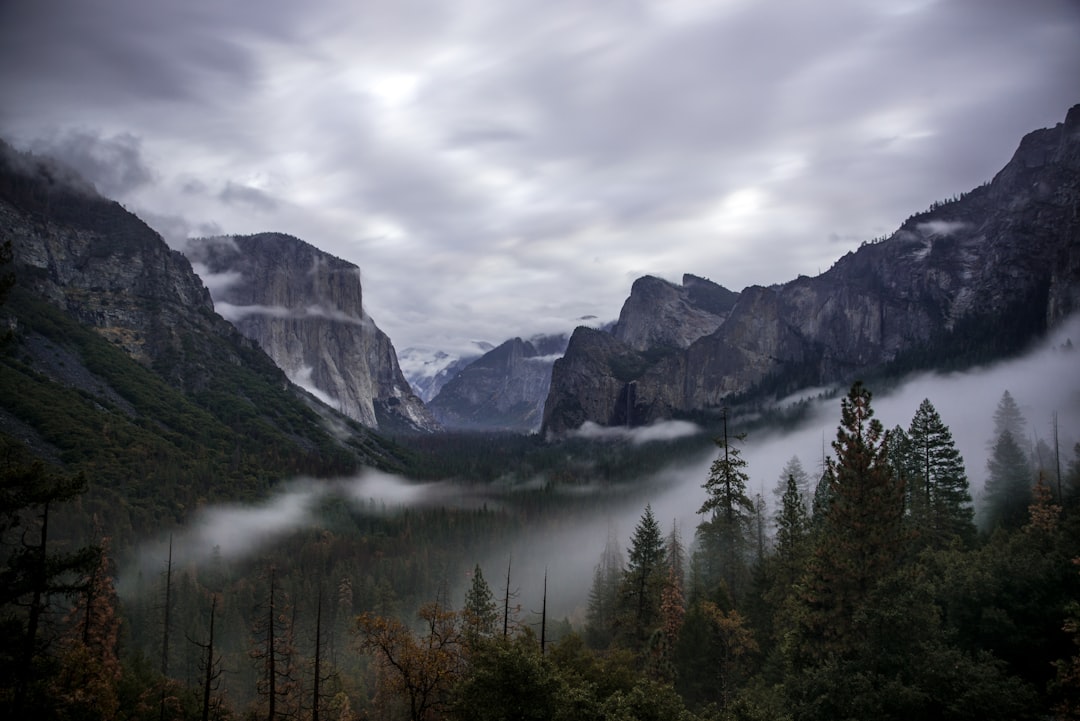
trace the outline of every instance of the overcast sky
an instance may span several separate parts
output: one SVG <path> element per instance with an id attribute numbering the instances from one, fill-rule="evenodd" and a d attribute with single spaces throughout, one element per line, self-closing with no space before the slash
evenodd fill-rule
<path id="1" fill-rule="evenodd" d="M 0 136 L 22 149 L 54 154 L 84 172 L 101 192 L 126 204 L 177 246 L 189 235 L 286 231 L 362 268 L 366 309 L 397 346 L 466 349 L 470 343 L 572 329 L 585 316 L 615 319 L 634 278 L 649 273 L 678 281 L 688 271 L 735 289 L 816 274 L 864 240 L 890 233 L 910 214 L 990 179 L 1007 161 L 1024 133 L 1060 122 L 1080 97 L 1080 3 L 1075 0 L 728 0 L 487 0 L 332 0 L 0 0 Z"/>

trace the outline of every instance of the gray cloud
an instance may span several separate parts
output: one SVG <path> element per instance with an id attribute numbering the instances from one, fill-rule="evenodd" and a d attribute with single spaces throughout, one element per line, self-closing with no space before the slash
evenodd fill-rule
<path id="1" fill-rule="evenodd" d="M 225 185 L 218 195 L 219 200 L 227 204 L 245 206 L 252 209 L 263 211 L 273 211 L 278 207 L 278 203 L 272 196 L 260 189 L 250 186 L 234 182 L 230 180 Z"/>
<path id="2" fill-rule="evenodd" d="M 908 215 L 987 180 L 1006 162 L 1023 133 L 1058 122 L 1078 100 L 1080 10 L 1072 0 L 917 0 L 871 5 L 853 0 L 708 3 L 680 0 L 632 2 L 382 3 L 325 2 L 311 8 L 282 0 L 251 6 L 242 3 L 112 0 L 90 6 L 65 0 L 14 0 L 0 7 L 0 78 L 7 100 L 0 109 L 0 133 L 26 147 L 42 136 L 140 140 L 105 168 L 153 168 L 154 183 L 126 174 L 106 175 L 119 200 L 169 221 L 168 238 L 208 225 L 229 232 L 287 231 L 364 268 L 365 302 L 397 345 L 465 348 L 472 337 L 498 342 L 517 335 L 569 330 L 580 316 L 615 317 L 635 275 L 700 273 L 736 290 L 825 270 L 842 252 L 895 229 Z M 78 144 L 59 151 L 78 158 Z"/>
<path id="3" fill-rule="evenodd" d="M 154 174 L 142 155 L 142 141 L 131 133 L 123 133 L 103 138 L 99 133 L 86 130 L 70 129 L 61 134 L 39 140 L 30 146 L 32 151 L 39 154 L 60 158 L 74 170 L 94 185 L 101 194 L 110 197 L 122 196 L 154 181 Z"/>

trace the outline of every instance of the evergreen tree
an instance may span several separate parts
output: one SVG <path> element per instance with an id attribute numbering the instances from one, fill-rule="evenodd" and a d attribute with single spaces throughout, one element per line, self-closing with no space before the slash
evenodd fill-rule
<path id="1" fill-rule="evenodd" d="M 619 605 L 619 592 L 624 571 L 624 562 L 622 552 L 614 535 L 610 533 L 601 558 L 595 569 L 592 586 L 589 593 L 585 625 L 585 639 L 592 648 L 605 649 L 611 644 Z"/>
<path id="2" fill-rule="evenodd" d="M 996 439 L 1007 431 L 1012 435 L 1013 439 L 1019 442 L 1024 436 L 1024 431 L 1026 424 L 1026 420 L 1022 414 L 1017 403 L 1009 391 L 1005 390 L 995 410 L 994 417 L 994 438 L 991 442 L 991 448 L 996 443 Z"/>
<path id="3" fill-rule="evenodd" d="M 795 654 L 801 660 L 848 656 L 866 634 L 859 624 L 859 612 L 880 580 L 895 568 L 900 556 L 902 535 L 903 487 L 896 477 L 888 456 L 887 437 L 871 406 L 871 392 L 857 381 L 841 404 L 841 422 L 833 448 L 837 458 L 829 463 L 832 474 L 829 504 L 799 600 L 801 607 Z"/>
<path id="4" fill-rule="evenodd" d="M 641 650 L 652 632 L 660 622 L 660 612 L 662 592 L 667 577 L 666 554 L 662 532 L 652 512 L 651 505 L 647 505 L 643 514 L 634 531 L 628 551 L 628 561 L 620 590 L 619 637 L 625 645 L 633 650 Z"/>
<path id="5" fill-rule="evenodd" d="M 917 518 L 917 531 L 933 545 L 943 546 L 952 538 L 971 539 L 974 535 L 974 512 L 963 460 L 953 441 L 950 429 L 944 423 L 929 399 L 924 399 L 915 414 L 905 438 L 909 473 L 904 479 L 907 484 L 910 507 Z"/>
<path id="6" fill-rule="evenodd" d="M 499 617 L 499 610 L 494 598 L 493 593 L 484 578 L 478 563 L 473 570 L 471 585 L 466 595 L 463 610 L 463 618 L 464 634 L 467 641 L 471 643 L 483 637 L 490 637 L 495 633 Z"/>
<path id="7" fill-rule="evenodd" d="M 788 489 L 788 482 L 790 477 L 794 477 L 797 490 L 806 510 L 810 511 L 810 503 L 813 493 L 810 483 L 810 478 L 797 455 L 790 458 L 782 470 L 773 492 L 777 507 L 782 504 L 782 500 Z"/>
<path id="8" fill-rule="evenodd" d="M 748 477 L 745 471 L 746 463 L 728 435 L 727 420 L 725 413 L 722 435 L 714 440 L 721 450 L 711 466 L 709 476 L 703 486 L 708 494 L 698 513 L 707 517 L 698 527 L 698 539 L 704 562 L 705 584 L 711 589 L 722 582 L 729 593 L 738 595 L 743 589 L 747 574 L 746 562 L 750 545 L 755 507 L 746 490 Z M 746 435 L 738 434 L 733 439 L 742 442 Z"/>
<path id="9" fill-rule="evenodd" d="M 31 461 L 21 446 L 0 439 L 0 629 L 6 642 L 0 645 L 0 715 L 11 718 L 44 717 L 56 703 L 42 681 L 50 672 L 46 649 L 56 635 L 49 626 L 50 608 L 56 597 L 85 592 L 85 584 L 77 579 L 91 569 L 100 559 L 98 550 L 90 547 L 67 553 L 56 552 L 49 541 L 49 521 L 58 506 L 85 491 L 86 482 L 83 476 L 63 477 L 50 473 L 40 461 Z"/>
<path id="10" fill-rule="evenodd" d="M 775 555 L 782 570 L 780 575 L 786 585 L 794 584 L 805 551 L 810 529 L 810 522 L 796 477 L 792 473 L 788 478 L 786 489 L 774 518 L 776 528 Z"/>
<path id="11" fill-rule="evenodd" d="M 1027 520 L 1027 510 L 1032 498 L 1032 472 L 1026 455 L 1007 427 L 998 437 L 987 463 L 988 473 L 983 507 L 986 527 L 990 529 L 1001 527 L 1012 529 L 1019 528 Z"/>

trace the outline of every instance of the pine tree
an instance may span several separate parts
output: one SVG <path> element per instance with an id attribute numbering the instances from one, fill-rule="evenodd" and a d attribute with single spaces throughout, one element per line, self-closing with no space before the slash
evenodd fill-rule
<path id="1" fill-rule="evenodd" d="M 773 492 L 777 507 L 781 504 L 788 487 L 789 477 L 794 477 L 797 490 L 806 510 L 810 510 L 810 501 L 813 493 L 810 484 L 810 478 L 797 455 L 791 457 L 783 468 Z"/>
<path id="2" fill-rule="evenodd" d="M 0 442 L 0 557 L 4 561 L 0 571 L 0 631 L 4 633 L 5 643 L 0 644 L 0 715 L 12 718 L 27 718 L 42 714 L 54 704 L 43 684 L 45 651 L 54 634 L 49 634 L 48 611 L 56 596 L 82 593 L 86 588 L 77 580 L 99 561 L 98 549 L 90 547 L 67 553 L 55 552 L 49 542 L 49 521 L 56 508 L 80 494 L 87 485 L 83 476 L 61 477 L 49 472 L 41 461 L 31 461 L 22 448 L 6 442 Z"/>
<path id="3" fill-rule="evenodd" d="M 849 655 L 866 633 L 859 626 L 859 611 L 879 582 L 897 566 L 901 551 L 904 492 L 902 483 L 897 480 L 888 455 L 887 437 L 880 422 L 873 417 L 870 391 L 857 381 L 841 404 L 841 422 L 833 448 L 837 458 L 829 463 L 832 472 L 830 502 L 801 593 L 802 614 L 798 620 L 801 627 L 795 652 L 798 657 L 816 659 Z"/>
<path id="4" fill-rule="evenodd" d="M 659 623 L 662 590 L 667 576 L 665 560 L 666 552 L 662 532 L 652 512 L 651 505 L 647 505 L 631 539 L 631 545 L 628 551 L 628 564 L 624 573 L 620 593 L 619 635 L 624 644 L 634 650 L 641 650 L 652 632 Z"/>
<path id="5" fill-rule="evenodd" d="M 605 649 L 611 644 L 619 605 L 619 592 L 624 571 L 624 561 L 622 552 L 614 535 L 610 533 L 601 558 L 595 569 L 586 612 L 585 639 L 592 648 Z"/>
<path id="6" fill-rule="evenodd" d="M 1017 403 L 1009 391 L 1005 390 L 995 410 L 994 417 L 994 438 L 991 442 L 991 447 L 1002 434 L 1007 431 L 1012 435 L 1013 439 L 1019 442 L 1024 436 L 1024 429 L 1026 425 L 1026 420 L 1022 414 Z"/>
<path id="7" fill-rule="evenodd" d="M 907 466 L 909 473 L 905 479 L 912 510 L 918 517 L 917 532 L 935 546 L 944 546 L 953 538 L 969 540 L 975 535 L 974 512 L 963 460 L 953 441 L 950 429 L 944 423 L 929 399 L 924 399 L 916 412 L 906 435 Z"/>
<path id="8" fill-rule="evenodd" d="M 469 643 L 474 643 L 480 638 L 492 636 L 495 632 L 499 616 L 499 611 L 492 592 L 484 577 L 478 563 L 473 570 L 471 584 L 465 598 L 463 609 L 464 636 Z"/>
<path id="9" fill-rule="evenodd" d="M 746 463 L 728 435 L 727 420 L 725 413 L 722 435 L 714 441 L 721 451 L 712 464 L 708 478 L 703 486 L 708 496 L 697 513 L 707 516 L 698 528 L 698 538 L 704 557 L 705 583 L 711 587 L 719 582 L 724 584 L 728 593 L 740 594 L 747 576 L 747 560 L 755 511 L 754 504 L 747 494 L 746 488 L 748 477 L 745 471 Z M 738 434 L 733 439 L 742 442 L 746 435 Z"/>
<path id="10" fill-rule="evenodd" d="M 789 586 L 795 583 L 804 556 L 810 531 L 810 520 L 807 514 L 797 478 L 792 473 L 788 478 L 785 492 L 781 499 L 780 506 L 774 517 L 776 527 L 775 554 L 781 570 L 780 575 L 784 584 Z"/>
<path id="11" fill-rule="evenodd" d="M 999 527 L 1013 529 L 1021 527 L 1027 518 L 1027 510 L 1032 498 L 1031 469 L 1026 455 L 1007 427 L 998 437 L 987 463 L 989 473 L 986 485 L 983 507 L 986 528 L 993 529 Z"/>

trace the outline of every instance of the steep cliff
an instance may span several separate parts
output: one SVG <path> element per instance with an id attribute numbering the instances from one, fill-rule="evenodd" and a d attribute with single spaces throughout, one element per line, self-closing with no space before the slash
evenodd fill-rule
<path id="1" fill-rule="evenodd" d="M 800 386 L 848 380 L 867 371 L 899 371 L 987 361 L 1014 352 L 1080 307 L 1080 105 L 1070 110 L 1064 123 L 1027 135 L 1010 161 L 989 184 L 909 218 L 889 238 L 847 254 L 825 273 L 813 278 L 803 276 L 779 286 L 744 288 L 715 329 L 676 351 L 670 337 L 626 330 L 605 346 L 579 328 L 564 359 L 555 366 L 543 427 L 556 433 L 589 420 L 600 423 L 644 422 L 717 406 L 734 394 L 784 393 Z M 606 358 L 627 358 L 633 351 L 639 360 L 634 372 L 613 374 Z M 651 322 L 646 305 L 628 303 L 623 309 L 647 320 L 619 320 L 627 330 Z M 671 311 L 668 323 L 678 325 L 680 313 Z M 575 343 L 577 333 L 585 333 L 589 342 Z M 616 416 L 619 406 L 631 409 Z"/>
<path id="2" fill-rule="evenodd" d="M 214 311 L 209 294 L 183 255 L 169 249 L 159 235 L 118 204 L 98 195 L 89 185 L 47 159 L 21 154 L 0 143 L 0 240 L 11 243 L 12 262 L 1 269 L 17 281 L 0 309 L 0 326 L 7 337 L 0 358 L 0 443 L 21 445 L 35 456 L 92 479 L 86 507 L 107 517 L 123 516 L 128 524 L 148 527 L 181 517 L 208 500 L 248 496 L 263 491 L 270 482 L 296 475 L 336 475 L 354 472 L 360 464 L 400 467 L 382 440 L 299 393 L 260 348 Z"/>
<path id="3" fill-rule="evenodd" d="M 329 255 L 292 236 L 275 233 L 192 239 L 184 251 L 210 287 L 216 309 L 246 336 L 256 341 L 291 379 L 346 415 L 369 427 L 390 430 L 432 431 L 438 425 L 402 375 L 391 341 L 363 310 L 360 271 L 355 265 Z"/>
<path id="4" fill-rule="evenodd" d="M 613 331 L 613 336 L 638 352 L 656 348 L 686 348 L 696 340 L 717 330 L 733 307 L 738 295 L 708 280 L 685 274 L 681 286 L 653 276 L 644 276 L 633 283 L 629 297 L 625 302 Z"/>
<path id="5" fill-rule="evenodd" d="M 565 351 L 567 339 L 564 335 L 534 337 L 527 341 L 517 338 L 505 342 L 466 366 L 444 385 L 437 396 L 428 405 L 443 427 L 454 429 L 529 432 L 538 430 L 542 420 L 544 402 L 548 394 L 553 363 Z"/>

